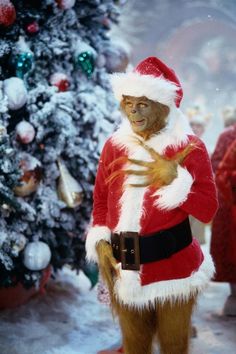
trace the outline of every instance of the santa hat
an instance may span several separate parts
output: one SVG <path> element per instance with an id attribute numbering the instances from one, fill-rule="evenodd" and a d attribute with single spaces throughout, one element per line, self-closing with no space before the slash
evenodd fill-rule
<path id="1" fill-rule="evenodd" d="M 155 57 L 148 57 L 137 65 L 133 72 L 119 73 L 111 74 L 111 83 L 115 97 L 120 101 L 122 100 L 122 95 L 138 97 L 144 96 L 151 100 L 159 102 L 170 107 L 174 103 L 178 108 L 183 97 L 183 93 L 181 85 L 174 71 L 166 65 L 159 59 Z"/>

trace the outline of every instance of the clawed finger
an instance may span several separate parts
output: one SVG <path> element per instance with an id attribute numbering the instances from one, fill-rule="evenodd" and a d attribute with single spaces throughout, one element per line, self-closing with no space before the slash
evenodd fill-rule
<path id="1" fill-rule="evenodd" d="M 144 182 L 146 183 L 138 184 L 129 184 L 130 187 L 146 187 L 150 185 L 150 183 L 148 182 Z"/>
<path id="2" fill-rule="evenodd" d="M 138 170 L 125 170 L 125 173 L 129 175 L 132 175 L 145 176 L 149 174 L 147 170 L 140 170 L 142 171 Z"/>
<path id="3" fill-rule="evenodd" d="M 154 160 L 158 160 L 159 158 L 163 158 L 161 155 L 152 148 L 148 146 L 145 144 L 143 144 L 144 149 L 149 152 L 151 156 Z"/>
<path id="4" fill-rule="evenodd" d="M 128 161 L 139 166 L 146 167 L 151 167 L 153 164 L 153 162 L 144 161 L 140 160 L 132 159 L 133 158 L 129 159 L 128 160 Z"/>

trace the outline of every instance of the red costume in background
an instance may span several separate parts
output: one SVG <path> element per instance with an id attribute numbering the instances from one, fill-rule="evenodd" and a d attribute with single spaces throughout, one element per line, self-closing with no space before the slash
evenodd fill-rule
<path id="1" fill-rule="evenodd" d="M 222 282 L 236 283 L 236 191 L 235 193 L 236 184 L 236 124 L 226 129 L 219 137 L 215 150 L 212 156 L 212 164 L 214 171 L 216 174 L 216 179 L 219 195 L 219 209 L 213 221 L 212 229 L 211 252 L 216 267 L 216 271 L 214 280 Z"/>

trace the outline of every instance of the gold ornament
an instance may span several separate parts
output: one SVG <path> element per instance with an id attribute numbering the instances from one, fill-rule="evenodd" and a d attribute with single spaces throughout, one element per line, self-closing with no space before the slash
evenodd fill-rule
<path id="1" fill-rule="evenodd" d="M 76 179 L 72 177 L 67 168 L 64 162 L 60 159 L 58 159 L 58 166 L 60 171 L 60 175 L 58 183 L 58 197 L 65 202 L 68 207 L 73 208 L 74 208 L 80 205 L 82 201 L 83 195 L 82 189 L 80 185 L 76 180 Z"/>

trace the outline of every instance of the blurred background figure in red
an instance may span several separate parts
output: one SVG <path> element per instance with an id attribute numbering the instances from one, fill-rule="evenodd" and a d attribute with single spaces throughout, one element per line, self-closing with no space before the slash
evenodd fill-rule
<path id="1" fill-rule="evenodd" d="M 218 190 L 219 204 L 219 208 L 212 225 L 211 252 L 216 268 L 216 272 L 214 280 L 220 282 L 228 282 L 230 286 L 230 293 L 224 305 L 223 312 L 225 315 L 232 316 L 236 316 L 236 109 L 233 107 L 227 107 L 222 111 L 222 116 L 224 121 L 225 129 L 220 135 L 217 142 L 215 150 L 212 156 L 212 165 L 215 173 Z"/>

